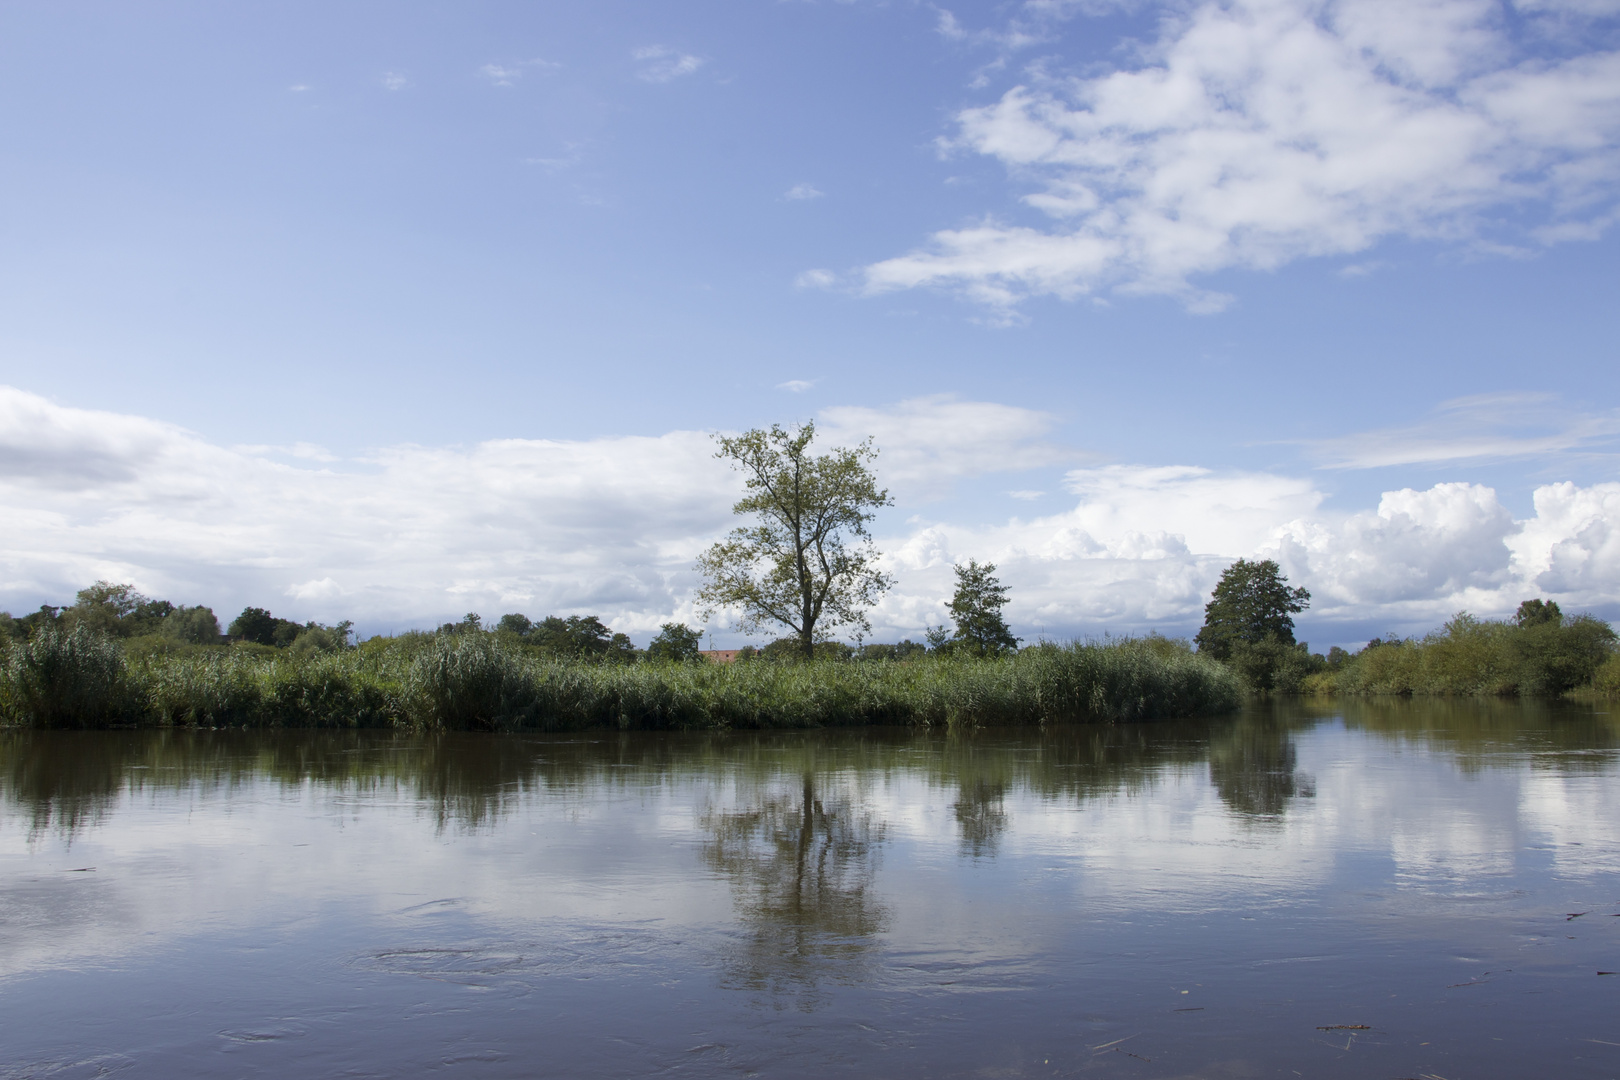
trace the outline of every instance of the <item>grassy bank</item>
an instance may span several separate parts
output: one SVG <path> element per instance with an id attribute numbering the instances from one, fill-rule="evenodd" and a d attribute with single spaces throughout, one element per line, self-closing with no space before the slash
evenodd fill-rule
<path id="1" fill-rule="evenodd" d="M 130 657 L 114 640 L 80 628 L 65 632 L 47 630 L 11 647 L 0 670 L 0 716 L 6 724 L 44 728 L 89 728 L 121 726 L 394 727 L 429 730 L 512 730 L 796 728 L 867 725 L 964 726 L 1153 719 L 1215 714 L 1235 709 L 1242 697 L 1238 680 L 1228 669 L 1161 638 L 1031 648 L 1005 658 L 927 657 L 908 662 L 594 664 L 539 656 L 485 634 L 413 635 L 323 654 L 271 656 L 242 648 L 216 647 Z"/>

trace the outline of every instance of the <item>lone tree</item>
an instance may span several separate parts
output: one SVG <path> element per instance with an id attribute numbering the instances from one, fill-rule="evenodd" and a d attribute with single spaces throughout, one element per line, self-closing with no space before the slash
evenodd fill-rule
<path id="1" fill-rule="evenodd" d="M 950 644 L 953 650 L 961 650 L 982 656 L 996 655 L 1016 648 L 1020 640 L 1012 634 L 1001 614 L 1001 608 L 1008 602 L 1007 589 L 994 575 L 995 564 L 988 563 L 981 565 L 971 558 L 966 565 L 958 564 L 954 567 L 957 583 L 949 608 L 956 629 Z"/>
<path id="2" fill-rule="evenodd" d="M 1272 560 L 1254 561 L 1240 559 L 1224 571 L 1206 608 L 1205 623 L 1195 638 L 1199 651 L 1222 661 L 1231 659 L 1235 648 L 1245 645 L 1259 645 L 1268 641 L 1290 646 L 1295 643 L 1292 615 L 1308 608 L 1310 593 L 1302 587 L 1289 588 L 1278 564 Z"/>
<path id="3" fill-rule="evenodd" d="M 807 452 L 816 432 L 812 421 L 790 431 L 780 426 L 752 430 L 734 438 L 719 436 L 717 455 L 745 474 L 748 495 L 734 505 L 733 513 L 758 515 L 756 524 L 737 528 L 699 557 L 696 568 L 708 579 L 696 597 L 705 620 L 720 608 L 741 609 L 741 628 L 750 634 L 768 625 L 782 625 L 794 632 L 805 660 L 814 658 L 814 646 L 833 626 L 852 625 L 871 630 L 864 613 L 893 582 L 876 567 L 877 554 L 866 528 L 878 507 L 893 505 L 887 491 L 879 489 L 869 465 L 877 456 L 869 438 L 853 448 L 837 448 L 817 457 Z"/>

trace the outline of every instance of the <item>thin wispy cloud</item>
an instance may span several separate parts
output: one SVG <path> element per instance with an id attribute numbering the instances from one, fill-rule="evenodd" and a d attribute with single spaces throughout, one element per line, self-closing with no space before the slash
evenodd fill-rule
<path id="1" fill-rule="evenodd" d="M 777 384 L 777 389 L 781 389 L 796 393 L 802 393 L 811 389 L 815 385 L 814 381 L 800 380 L 790 380 Z"/>
<path id="2" fill-rule="evenodd" d="M 389 72 L 382 77 L 381 82 L 384 88 L 390 91 L 399 91 L 409 86 L 409 79 L 403 74 L 396 72 Z"/>
<path id="3" fill-rule="evenodd" d="M 562 65 L 556 62 L 537 58 L 528 60 L 512 62 L 494 62 L 483 65 L 479 70 L 479 74 L 495 86 L 513 87 L 527 75 L 533 73 L 544 74 L 559 70 Z"/>
<path id="4" fill-rule="evenodd" d="M 813 185 L 809 183 L 799 183 L 787 190 L 782 197 L 786 200 L 793 201 L 811 200 L 823 197 L 824 193 Z"/>
<path id="5" fill-rule="evenodd" d="M 1385 428 L 1301 444 L 1328 469 L 1364 469 L 1405 465 L 1540 458 L 1553 460 L 1570 454 L 1620 456 L 1620 409 L 1594 413 L 1571 410 L 1551 394 L 1518 393 L 1472 396 L 1443 403 L 1425 421 L 1410 426 Z"/>
<path id="6" fill-rule="evenodd" d="M 662 45 L 651 45 L 635 49 L 631 56 L 638 64 L 637 77 L 650 83 L 667 83 L 695 73 L 703 67 L 706 60 L 695 55 L 682 53 Z"/>
<path id="7" fill-rule="evenodd" d="M 1301 258 L 1355 254 L 1391 237 L 1433 240 L 1489 252 L 1592 237 L 1614 222 L 1620 170 L 1620 53 L 1576 44 L 1572 54 L 1549 60 L 1526 52 L 1535 29 L 1514 31 L 1491 4 L 1466 0 L 1346 0 L 1328 7 L 1309 0 L 1236 0 L 1167 10 L 1158 37 L 1137 50 L 1134 62 L 1102 75 L 1059 76 L 1044 62 L 993 103 L 960 111 L 944 150 L 985 156 L 1004 165 L 1036 221 L 990 216 L 935 233 L 928 246 L 865 268 L 869 292 L 939 285 L 1003 309 L 1035 295 L 1071 299 L 1103 291 L 1177 296 L 1194 311 L 1218 311 L 1231 299 L 1201 287 L 1199 278 L 1231 268 L 1271 269 Z M 1051 5 L 1043 18 L 1068 17 L 1079 9 Z M 942 16 L 941 32 L 957 33 L 960 25 Z"/>
<path id="8" fill-rule="evenodd" d="M 794 283 L 796 287 L 810 289 L 824 289 L 833 287 L 837 282 L 837 275 L 830 270 L 817 268 L 804 271 L 796 276 Z"/>
<path id="9" fill-rule="evenodd" d="M 575 167 L 583 162 L 584 158 L 581 144 L 570 144 L 566 147 L 564 155 L 547 157 L 543 156 L 529 157 L 524 159 L 526 164 L 537 166 L 545 171 L 554 173 Z"/>

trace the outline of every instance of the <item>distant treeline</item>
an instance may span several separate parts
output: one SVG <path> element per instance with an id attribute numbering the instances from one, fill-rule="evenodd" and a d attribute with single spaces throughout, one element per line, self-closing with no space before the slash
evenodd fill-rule
<path id="1" fill-rule="evenodd" d="M 37 611 L 18 618 L 0 611 L 0 642 L 27 641 L 40 631 L 67 632 L 80 628 L 120 641 L 129 654 L 138 656 L 153 652 L 170 653 L 190 647 L 237 645 L 267 649 L 289 649 L 298 653 L 329 652 L 349 645 L 352 623 L 345 621 L 332 627 L 314 622 L 300 623 L 274 616 L 267 610 L 248 606 L 223 633 L 214 611 L 206 606 L 177 606 L 166 600 L 151 600 L 131 585 L 100 581 L 78 592 L 71 606 L 42 605 Z"/>

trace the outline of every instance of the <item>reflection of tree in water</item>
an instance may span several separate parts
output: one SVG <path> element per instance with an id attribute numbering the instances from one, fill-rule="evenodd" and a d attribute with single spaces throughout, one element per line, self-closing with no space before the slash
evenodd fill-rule
<path id="1" fill-rule="evenodd" d="M 745 809 L 709 812 L 703 821 L 712 838 L 704 853 L 707 863 L 730 880 L 745 936 L 741 946 L 726 962 L 729 976 L 746 987 L 774 992 L 813 991 L 823 979 L 852 982 L 864 975 L 875 936 L 884 930 L 888 913 L 872 889 L 885 827 L 845 797 L 833 797 L 818 787 L 825 781 L 807 769 L 796 791 L 763 793 Z M 814 996 L 801 998 L 801 1008 L 814 1008 Z"/>
<path id="2" fill-rule="evenodd" d="M 1000 838 L 1007 828 L 1007 818 L 1003 805 L 1007 784 L 978 779 L 970 783 L 963 782 L 953 808 L 960 832 L 961 852 L 974 858 L 992 857 L 996 854 Z"/>
<path id="3" fill-rule="evenodd" d="M 1232 810 L 1249 817 L 1277 817 L 1284 813 L 1291 798 L 1315 796 L 1314 779 L 1297 771 L 1297 752 L 1290 725 L 1276 717 L 1251 715 L 1235 721 L 1223 730 L 1212 731 L 1209 750 L 1209 764 L 1211 780 L 1219 796 Z"/>

